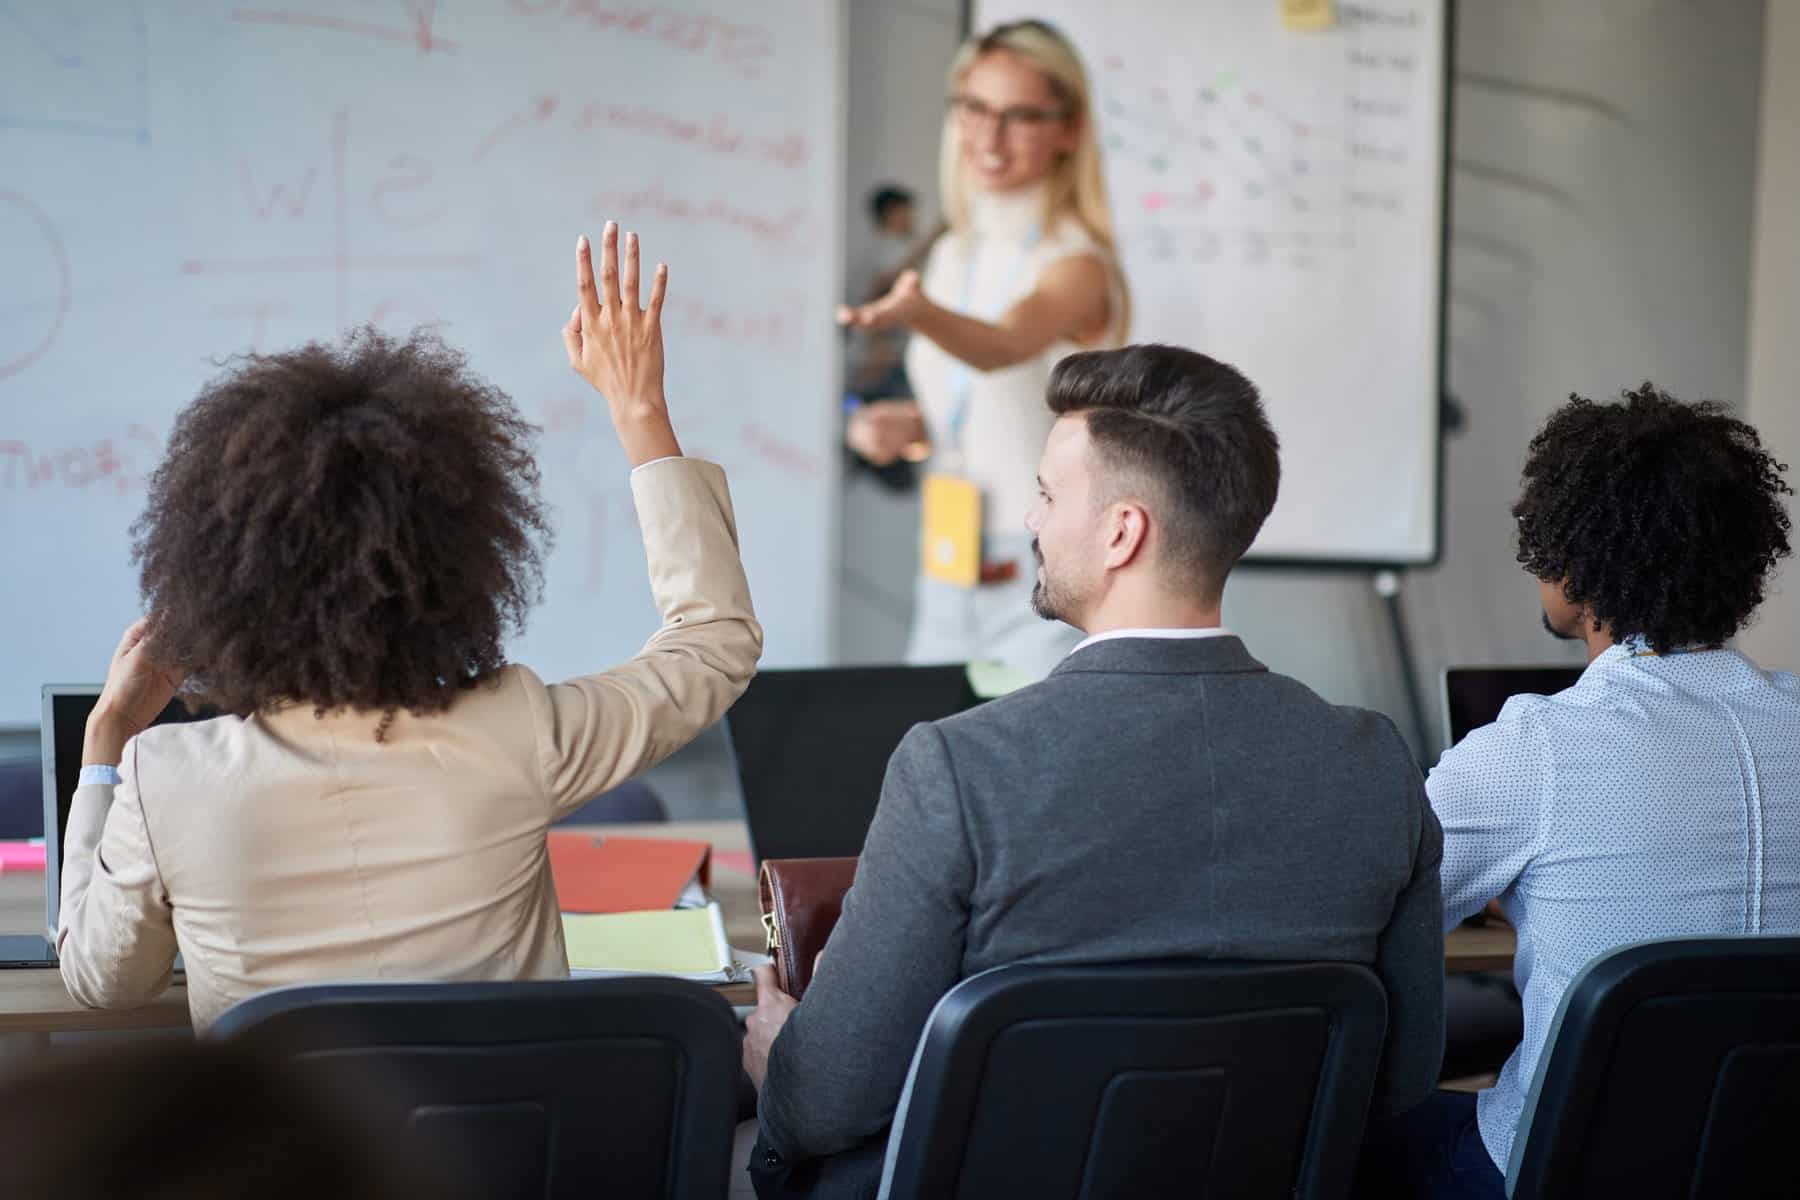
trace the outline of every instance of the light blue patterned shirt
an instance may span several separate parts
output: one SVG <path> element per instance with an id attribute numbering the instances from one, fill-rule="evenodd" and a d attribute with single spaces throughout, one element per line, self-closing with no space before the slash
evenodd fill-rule
<path id="1" fill-rule="evenodd" d="M 1518 1122 L 1555 1011 L 1570 980 L 1596 955 L 1629 942 L 1688 935 L 1800 933 L 1800 683 L 1792 673 L 1765 672 L 1735 650 L 1710 650 L 1653 656 L 1615 645 L 1596 658 L 1572 687 L 1554 696 L 1513 696 L 1492 725 L 1474 731 L 1444 755 L 1427 779 L 1427 790 L 1444 832 L 1442 883 L 1446 930 L 1496 898 L 1519 935 L 1513 974 L 1524 1003 L 1524 1039 L 1478 1102 L 1479 1129 L 1490 1156 L 1504 1173 Z"/>

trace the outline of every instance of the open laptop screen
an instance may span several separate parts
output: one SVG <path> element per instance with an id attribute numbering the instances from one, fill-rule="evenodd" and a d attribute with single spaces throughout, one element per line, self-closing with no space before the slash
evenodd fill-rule
<path id="1" fill-rule="evenodd" d="M 1510 696 L 1518 694 L 1551 695 L 1572 686 L 1582 674 L 1584 668 L 1577 666 L 1486 666 L 1446 668 L 1443 678 L 1443 705 L 1447 739 L 1446 745 L 1455 745 L 1472 730 L 1494 722 Z"/>
<path id="2" fill-rule="evenodd" d="M 752 847 L 757 859 L 858 855 L 876 808 L 889 757 L 913 725 L 947 717 L 979 703 L 961 666 L 859 667 L 760 671 L 725 718 L 741 786 Z"/>
<path id="3" fill-rule="evenodd" d="M 47 929 L 53 938 L 58 916 L 64 833 L 80 771 L 86 721 L 102 690 L 98 685 L 45 685 L 42 690 L 42 734 L 46 855 Z M 217 715 L 211 711 L 191 712 L 177 699 L 167 706 L 151 724 L 194 721 Z"/>

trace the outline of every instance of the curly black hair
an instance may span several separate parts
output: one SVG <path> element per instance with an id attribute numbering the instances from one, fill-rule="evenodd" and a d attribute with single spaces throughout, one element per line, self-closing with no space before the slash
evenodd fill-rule
<path id="1" fill-rule="evenodd" d="M 460 691 L 503 665 L 503 637 L 519 628 L 540 594 L 549 536 L 531 444 L 535 432 L 503 393 L 468 372 L 464 358 L 427 332 L 400 341 L 365 327 L 335 346 L 316 342 L 288 352 L 235 358 L 178 417 L 133 533 L 153 657 L 188 672 L 195 698 L 240 717 L 288 703 L 424 714 L 446 710 Z"/>
<path id="2" fill-rule="evenodd" d="M 1575 395 L 1550 417 L 1530 444 L 1521 493 L 1512 510 L 1518 524 L 1518 561 L 1539 580 L 1562 584 L 1566 596 L 1618 642 L 1640 636 L 1658 654 L 1693 646 L 1717 647 L 1739 630 L 1763 600 L 1766 576 L 1789 551 L 1790 520 L 1782 498 L 1793 493 L 1781 475 L 1787 468 L 1763 448 L 1756 430 L 1715 402 L 1683 403 L 1647 382 L 1617 403 L 1599 404 Z"/>

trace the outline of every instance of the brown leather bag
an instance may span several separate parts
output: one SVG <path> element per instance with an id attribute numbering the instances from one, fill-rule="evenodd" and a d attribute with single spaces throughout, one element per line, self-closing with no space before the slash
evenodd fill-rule
<path id="1" fill-rule="evenodd" d="M 856 857 L 775 859 L 763 860 L 759 882 L 759 899 L 767 940 L 767 952 L 773 957 L 780 988 L 795 999 L 800 1000 L 813 974 L 816 959 L 840 916 L 844 896 L 852 884 L 857 863 Z"/>

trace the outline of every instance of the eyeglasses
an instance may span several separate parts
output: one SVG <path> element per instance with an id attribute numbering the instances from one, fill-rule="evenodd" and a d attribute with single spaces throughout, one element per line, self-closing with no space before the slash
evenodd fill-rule
<path id="1" fill-rule="evenodd" d="M 1069 115 L 1065 109 L 1030 106 L 1013 106 L 997 109 L 972 96 L 956 95 L 949 99 L 949 108 L 962 126 L 973 128 L 984 128 L 991 122 L 997 123 L 1000 135 L 1005 136 L 1010 127 L 1035 132 L 1053 123 L 1064 120 Z"/>

